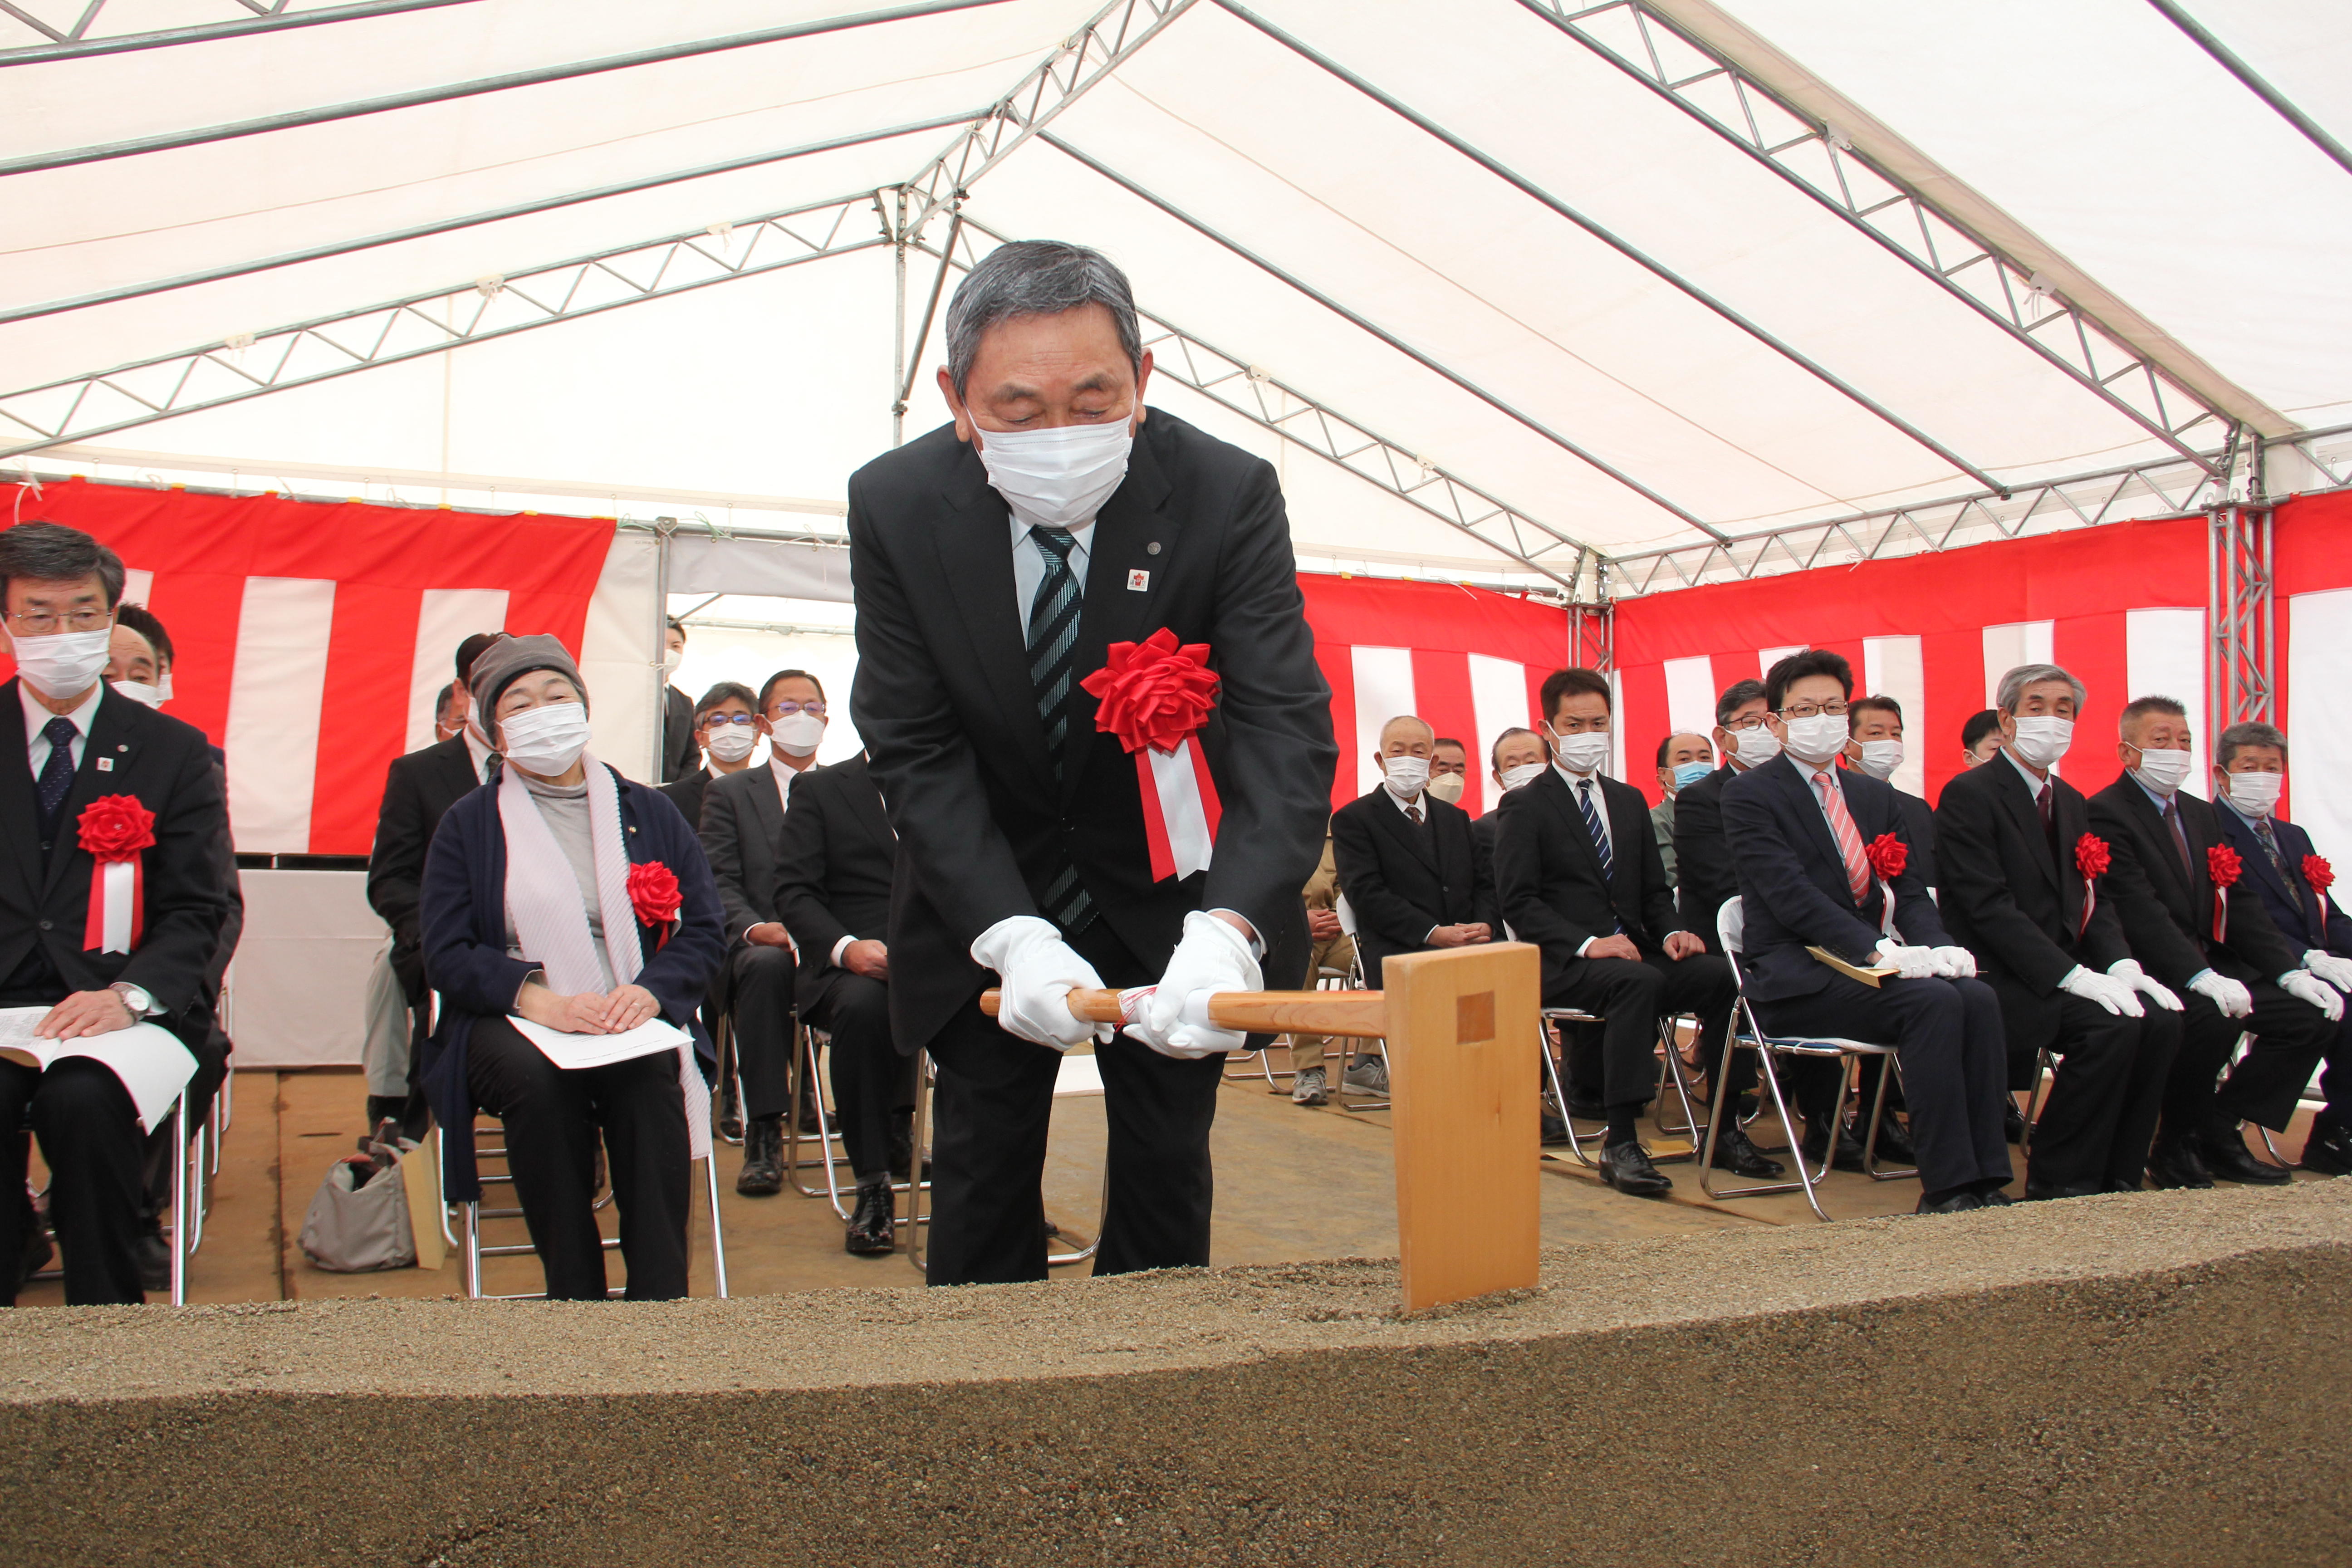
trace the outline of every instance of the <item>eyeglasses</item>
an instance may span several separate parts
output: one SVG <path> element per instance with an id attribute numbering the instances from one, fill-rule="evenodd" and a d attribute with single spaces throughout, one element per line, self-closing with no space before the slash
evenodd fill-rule
<path id="1" fill-rule="evenodd" d="M 1795 703 L 1780 710 L 1780 716 L 1784 720 L 1801 720 L 1817 716 L 1847 717 L 1849 705 L 1842 700 L 1821 704 Z"/>
<path id="2" fill-rule="evenodd" d="M 1743 716 L 1728 721 L 1722 727 L 1734 731 L 1751 731 L 1762 728 L 1766 721 L 1765 716 L 1759 713 Z"/>
<path id="3" fill-rule="evenodd" d="M 76 633 L 88 633 L 110 626 L 113 616 L 110 611 L 97 609 L 81 609 L 62 616 L 41 612 L 25 612 L 9 614 L 5 618 L 17 633 L 34 637 L 52 635 L 61 630 Z"/>
<path id="4" fill-rule="evenodd" d="M 771 705 L 771 718 L 788 717 L 796 713 L 805 712 L 811 716 L 822 719 L 826 715 L 826 704 L 821 700 L 817 700 L 803 703 L 781 700 Z"/>
<path id="5" fill-rule="evenodd" d="M 717 728 L 729 725 L 751 726 L 758 721 L 755 716 L 749 714 L 725 714 L 713 713 L 705 716 L 703 722 L 706 728 Z"/>

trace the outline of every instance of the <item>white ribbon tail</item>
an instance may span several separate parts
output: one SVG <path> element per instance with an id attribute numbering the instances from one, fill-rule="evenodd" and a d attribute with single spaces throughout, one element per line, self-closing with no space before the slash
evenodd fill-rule
<path id="1" fill-rule="evenodd" d="M 689 1160 L 709 1158 L 712 1151 L 709 1088 L 699 1071 L 690 1037 L 677 1047 L 679 1076 L 684 1100 L 689 1145 Z"/>
<path id="2" fill-rule="evenodd" d="M 1177 879 L 1209 868 L 1214 842 L 1197 774 L 1193 739 L 1188 738 L 1172 754 L 1151 749 L 1147 752 Z"/>
<path id="3" fill-rule="evenodd" d="M 128 859 L 107 862 L 102 868 L 102 952 L 130 953 L 132 946 L 132 917 L 135 890 L 136 864 Z"/>

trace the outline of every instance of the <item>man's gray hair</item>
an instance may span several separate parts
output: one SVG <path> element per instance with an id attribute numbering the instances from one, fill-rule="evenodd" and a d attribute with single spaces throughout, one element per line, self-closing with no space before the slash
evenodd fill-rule
<path id="1" fill-rule="evenodd" d="M 1998 685 L 1996 707 L 2000 711 L 2013 714 L 2024 690 L 2028 686 L 2047 681 L 2064 681 L 2071 686 L 2078 716 L 2086 700 L 2086 689 L 2081 681 L 2065 669 L 2053 664 L 2036 663 L 2018 666 L 2005 672 Z"/>
<path id="2" fill-rule="evenodd" d="M 61 524 L 38 521 L 19 523 L 0 531 L 0 595 L 13 578 L 55 582 L 77 581 L 95 574 L 100 580 L 110 611 L 120 604 L 126 582 L 125 567 L 116 553 L 87 533 Z"/>
<path id="3" fill-rule="evenodd" d="M 1109 310 L 1125 353 L 1139 375 L 1143 349 L 1129 283 L 1122 271 L 1098 251 L 1065 242 L 1034 240 L 1009 242 L 991 252 L 962 279 L 950 301 L 944 326 L 950 377 L 960 399 L 967 395 L 967 380 L 983 335 L 992 326 L 1016 317 L 1058 314 L 1095 303 Z"/>
<path id="4" fill-rule="evenodd" d="M 2240 747 L 2264 746 L 2277 748 L 2283 763 L 2287 760 L 2287 741 L 2283 731 L 2273 725 L 2261 721 L 2248 721 L 2231 725 L 2222 731 L 2217 742 L 2215 766 L 2226 768 Z"/>

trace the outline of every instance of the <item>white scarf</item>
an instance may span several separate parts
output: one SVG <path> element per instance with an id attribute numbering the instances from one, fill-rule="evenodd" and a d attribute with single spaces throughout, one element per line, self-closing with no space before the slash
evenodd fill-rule
<path id="1" fill-rule="evenodd" d="M 604 983 L 575 874 L 520 772 L 510 766 L 502 771 L 498 803 L 507 855 L 505 897 L 521 952 L 544 972 L 549 988 L 562 995 L 598 992 Z M 607 958 L 615 984 L 633 984 L 644 965 L 637 914 L 626 889 L 630 863 L 623 840 L 618 793 L 612 773 L 583 750 L 581 758 L 586 775 L 593 858 Z M 688 1041 L 677 1047 L 692 1159 L 709 1155 L 709 1092 Z"/>

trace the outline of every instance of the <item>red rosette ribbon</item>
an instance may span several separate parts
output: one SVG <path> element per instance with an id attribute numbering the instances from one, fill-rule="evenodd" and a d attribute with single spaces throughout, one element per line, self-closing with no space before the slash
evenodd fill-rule
<path id="1" fill-rule="evenodd" d="M 2095 881 L 2106 873 L 2111 864 L 2111 849 L 2107 843 L 2095 835 L 2084 833 L 2078 837 L 2074 850 L 2075 865 L 2084 882 L 2084 900 L 2078 931 L 2078 937 L 2086 931 L 2095 903 Z"/>
<path id="2" fill-rule="evenodd" d="M 662 928 L 656 951 L 665 946 L 682 904 L 682 897 L 676 874 L 661 861 L 633 864 L 626 876 L 625 889 L 637 918 L 644 926 Z"/>
<path id="3" fill-rule="evenodd" d="M 85 933 L 85 950 L 129 953 L 143 936 L 143 868 L 141 852 L 155 846 L 154 816 L 134 795 L 104 795 L 90 802 L 77 819 L 79 847 L 92 857 L 94 861 Z"/>
<path id="4" fill-rule="evenodd" d="M 2325 858 L 2315 853 L 2305 855 L 2301 864 L 2301 869 L 2305 879 L 2315 893 L 2325 898 L 2336 879 L 2330 864 Z"/>
<path id="5" fill-rule="evenodd" d="M 2217 943 L 2226 942 L 2227 910 L 2227 889 L 2237 883 L 2242 871 L 2242 860 L 2235 850 L 2225 845 L 2210 846 L 2207 852 L 2209 876 L 2215 887 L 2212 939 Z"/>
<path id="6" fill-rule="evenodd" d="M 1081 679 L 1080 687 L 1097 700 L 1097 730 L 1115 735 L 1135 760 L 1154 881 L 1207 869 L 1222 813 L 1213 780 L 1196 737 L 1214 706 L 1220 679 L 1205 666 L 1211 648 L 1205 644 L 1180 645 L 1173 631 L 1162 626 L 1142 642 L 1118 642 L 1108 647 L 1106 666 Z"/>
<path id="7" fill-rule="evenodd" d="M 1865 846 L 1865 858 L 1874 877 L 1879 881 L 1882 894 L 1882 929 L 1891 935 L 1895 899 L 1891 884 L 1893 878 L 1902 873 L 1907 863 L 1908 847 L 1898 835 L 1889 832 L 1879 835 Z"/>

